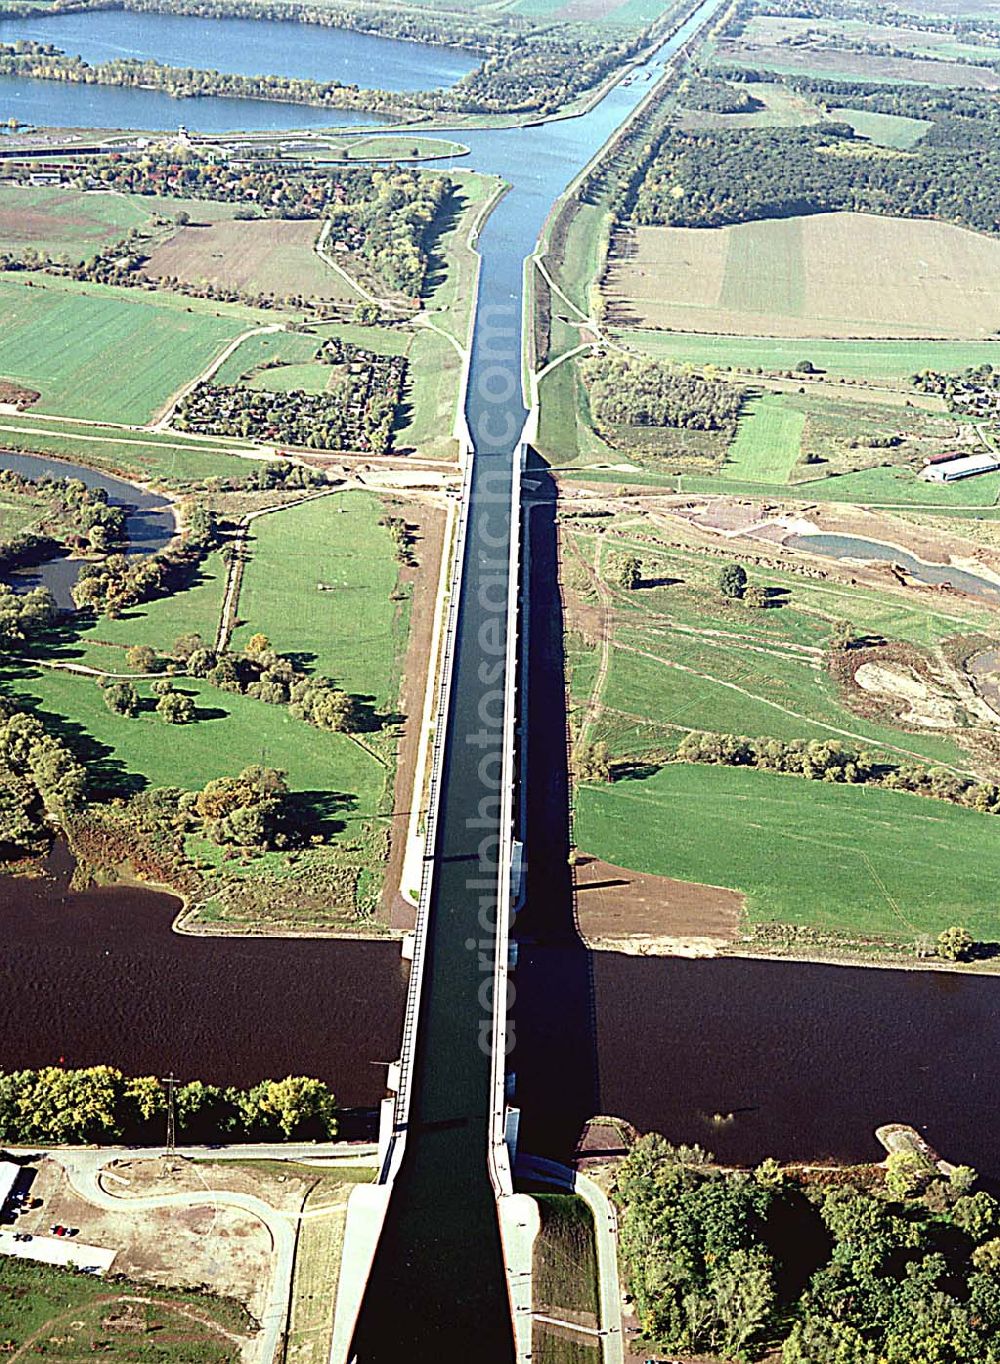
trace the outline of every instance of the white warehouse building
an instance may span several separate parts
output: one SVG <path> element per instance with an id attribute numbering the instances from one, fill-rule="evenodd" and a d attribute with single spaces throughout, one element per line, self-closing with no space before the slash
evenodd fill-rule
<path id="1" fill-rule="evenodd" d="M 928 464 L 920 472 L 919 477 L 926 481 L 938 483 L 949 483 L 966 477 L 1000 470 L 1000 457 L 988 451 L 935 464 Z"/>

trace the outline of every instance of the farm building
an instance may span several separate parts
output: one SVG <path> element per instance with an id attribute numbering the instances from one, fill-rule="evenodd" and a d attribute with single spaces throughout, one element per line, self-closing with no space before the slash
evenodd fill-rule
<path id="1" fill-rule="evenodd" d="M 1000 467 L 1000 458 L 993 454 L 987 452 L 927 465 L 920 471 L 920 477 L 927 481 L 939 483 L 948 483 L 972 476 L 997 471 Z"/>

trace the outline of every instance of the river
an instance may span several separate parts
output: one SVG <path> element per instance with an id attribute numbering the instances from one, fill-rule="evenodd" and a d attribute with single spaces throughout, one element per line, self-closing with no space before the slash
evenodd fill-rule
<path id="1" fill-rule="evenodd" d="M 78 479 L 89 487 L 104 489 L 112 505 L 125 507 L 129 554 L 149 554 L 163 548 L 175 533 L 174 516 L 169 499 L 131 483 L 70 462 L 39 456 L 0 451 L 0 468 L 10 469 L 32 479 L 43 477 Z M 58 558 L 36 567 L 15 571 L 8 576 L 15 586 L 26 588 L 42 585 L 48 588 L 60 609 L 73 610 L 72 588 L 78 578 L 82 560 Z"/>
<path id="2" fill-rule="evenodd" d="M 697 961 L 628 957 L 557 946 L 524 947 L 518 973 L 517 1066 L 526 1149 L 566 1157 L 583 1120 L 597 1112 L 615 1113 L 677 1141 L 699 1141 L 724 1159 L 751 1163 L 769 1154 L 789 1158 L 869 1159 L 878 1156 L 873 1127 L 889 1120 L 912 1121 L 946 1156 L 1000 1176 L 1000 1153 L 992 1117 L 993 1097 L 1000 1086 L 1000 1058 L 996 1049 L 997 981 L 979 977 L 740 960 Z M 154 891 L 119 888 L 69 892 L 66 856 L 57 848 L 47 882 L 0 878 L 0 1000 L 0 1067 L 113 1063 L 129 1073 L 194 1075 L 219 1084 L 251 1085 L 265 1075 L 312 1074 L 328 1081 L 346 1106 L 373 1108 L 384 1094 L 385 1062 L 397 1052 L 406 974 L 397 943 L 197 938 L 171 932 L 177 902 Z M 712 1115 L 734 1115 L 719 1125 Z"/>

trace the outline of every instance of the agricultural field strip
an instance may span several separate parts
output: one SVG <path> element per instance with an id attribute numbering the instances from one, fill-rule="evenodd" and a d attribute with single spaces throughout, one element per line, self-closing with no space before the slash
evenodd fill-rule
<path id="1" fill-rule="evenodd" d="M 259 459 L 263 457 L 260 448 L 243 448 L 215 443 L 212 438 L 190 437 L 191 442 L 199 441 L 196 447 L 191 443 L 184 444 L 177 440 L 152 441 L 119 434 L 119 429 L 103 423 L 92 423 L 105 429 L 114 434 L 102 435 L 80 432 L 65 433 L 58 431 L 46 431 L 38 427 L 16 425 L 0 419 L 0 430 L 22 435 L 51 435 L 67 439 L 100 443 L 110 443 L 158 449 L 175 450 L 190 453 L 218 454 L 249 459 Z M 122 427 L 122 431 L 138 430 L 133 427 Z"/>

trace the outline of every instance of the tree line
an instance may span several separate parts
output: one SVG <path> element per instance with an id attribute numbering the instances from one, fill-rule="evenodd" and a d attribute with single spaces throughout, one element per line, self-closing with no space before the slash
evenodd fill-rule
<path id="1" fill-rule="evenodd" d="M 154 1140 L 164 1135 L 168 1098 L 164 1083 L 154 1076 L 127 1077 L 115 1067 L 102 1065 L 76 1069 L 55 1066 L 0 1072 L 0 1140 L 14 1145 L 106 1143 L 128 1140 Z M 224 1137 L 250 1141 L 331 1139 L 337 1132 L 337 1103 L 330 1088 L 314 1078 L 290 1076 L 280 1080 L 266 1079 L 247 1089 L 212 1085 L 196 1079 L 177 1086 L 173 1096 L 177 1133 L 191 1141 L 212 1141 Z"/>
<path id="2" fill-rule="evenodd" d="M 6 860 L 46 850 L 54 824 L 61 822 L 83 806 L 87 782 L 86 770 L 62 741 L 49 732 L 38 717 L 19 708 L 14 700 L 0 696 L 0 859 Z"/>
<path id="3" fill-rule="evenodd" d="M 876 785 L 888 790 L 902 791 L 942 800 L 992 815 L 1000 814 L 1000 785 L 992 782 L 981 782 L 946 768 L 892 762 L 838 740 L 803 740 L 755 739 L 729 734 L 691 732 L 683 738 L 676 751 L 676 761 L 740 767 L 797 775 L 813 780 L 853 784 Z"/>
<path id="4" fill-rule="evenodd" d="M 0 539 L 0 569 L 10 570 L 43 562 L 69 550 L 84 552 L 105 553 L 127 542 L 125 508 L 110 505 L 106 489 L 90 488 L 80 479 L 44 476 L 34 479 L 10 469 L 1 469 L 0 474 L 0 498 L 26 503 L 36 511 L 31 527 Z"/>
<path id="5" fill-rule="evenodd" d="M 553 113 L 614 74 L 649 42 L 649 32 L 635 28 L 602 33 L 587 23 L 556 23 L 497 34 L 482 64 L 448 89 L 400 93 L 338 82 L 272 75 L 251 76 L 163 64 L 151 59 L 120 58 L 93 65 L 48 43 L 26 41 L 0 45 L 0 74 L 83 84 L 160 89 L 173 96 L 186 98 L 214 96 L 296 103 L 324 108 L 357 110 L 404 118 L 437 113 Z M 215 6 L 213 14 L 234 13 L 232 8 Z M 290 18 L 285 5 L 276 18 Z M 253 6 L 253 17 L 260 17 L 260 7 Z M 150 9 L 178 7 L 149 4 Z"/>
<path id="6" fill-rule="evenodd" d="M 790 1171 L 767 1159 L 753 1171 L 720 1169 L 700 1148 L 673 1147 L 656 1134 L 640 1137 L 615 1174 L 613 1194 L 620 1211 L 620 1244 L 625 1276 L 646 1342 L 659 1351 L 707 1354 L 743 1361 L 766 1357 L 790 1364 L 996 1364 L 1000 1359 L 1000 1204 L 990 1193 L 975 1190 L 976 1172 L 958 1165 L 947 1178 L 919 1151 L 902 1149 L 891 1154 L 882 1169 Z"/>

